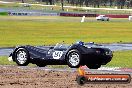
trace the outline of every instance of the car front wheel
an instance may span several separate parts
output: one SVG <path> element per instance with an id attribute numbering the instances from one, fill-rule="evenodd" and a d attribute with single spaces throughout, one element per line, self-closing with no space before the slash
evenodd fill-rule
<path id="1" fill-rule="evenodd" d="M 78 68 L 80 66 L 81 62 L 81 55 L 79 51 L 75 49 L 71 50 L 70 50 L 67 55 L 67 63 L 69 67 L 74 68 Z"/>
<path id="2" fill-rule="evenodd" d="M 29 63 L 29 54 L 27 50 L 23 48 L 20 48 L 16 50 L 15 55 L 15 62 L 18 64 L 16 65 L 23 66 L 27 66 Z"/>

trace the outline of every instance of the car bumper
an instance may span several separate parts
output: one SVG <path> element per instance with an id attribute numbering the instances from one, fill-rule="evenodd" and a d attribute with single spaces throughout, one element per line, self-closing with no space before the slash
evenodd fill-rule
<path id="1" fill-rule="evenodd" d="M 112 60 L 113 55 L 106 55 L 108 56 L 103 56 L 101 59 L 101 64 L 104 65 L 105 65 Z"/>
<path id="2" fill-rule="evenodd" d="M 84 64 L 98 64 L 105 65 L 112 60 L 113 55 L 100 55 L 96 54 L 94 55 L 83 55 L 84 61 L 83 60 Z"/>

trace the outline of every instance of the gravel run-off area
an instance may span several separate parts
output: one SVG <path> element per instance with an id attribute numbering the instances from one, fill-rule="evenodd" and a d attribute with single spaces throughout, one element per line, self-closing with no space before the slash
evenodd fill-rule
<path id="1" fill-rule="evenodd" d="M 24 68 L 25 69 L 20 68 L 16 67 L 18 66 L 2 67 L 1 65 L 0 70 L 0 88 L 132 88 L 132 82 L 131 82 L 127 84 L 107 84 L 103 83 L 93 84 L 88 84 L 88 83 L 82 86 L 78 85 L 76 81 L 76 77 L 78 73 L 79 72 L 63 71 L 58 71 L 46 70 L 36 69 Z"/>

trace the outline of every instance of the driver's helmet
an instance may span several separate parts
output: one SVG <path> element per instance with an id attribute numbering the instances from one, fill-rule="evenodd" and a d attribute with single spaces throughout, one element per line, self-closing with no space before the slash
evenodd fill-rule
<path id="1" fill-rule="evenodd" d="M 84 42 L 80 41 L 78 41 L 77 44 L 82 45 L 84 45 Z"/>

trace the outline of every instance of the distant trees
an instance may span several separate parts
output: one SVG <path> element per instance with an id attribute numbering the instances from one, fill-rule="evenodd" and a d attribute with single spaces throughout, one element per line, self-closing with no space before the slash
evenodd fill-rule
<path id="1" fill-rule="evenodd" d="M 109 7 L 115 6 L 120 9 L 123 9 L 125 7 L 129 8 L 132 7 L 132 0 L 63 0 L 64 4 L 71 4 L 73 6 L 79 6 L 94 7 L 99 8 L 101 6 L 105 6 L 103 7 L 111 6 Z M 62 0 L 35 0 L 37 1 L 46 2 L 46 4 L 54 5 L 52 4 L 56 3 L 62 3 Z M 24 0 L 21 1 L 24 2 Z"/>
<path id="2" fill-rule="evenodd" d="M 117 6 L 119 9 L 123 9 L 125 4 L 125 1 L 127 0 L 117 0 Z"/>
<path id="3" fill-rule="evenodd" d="M 53 1 L 52 3 L 53 0 L 49 0 L 50 5 L 52 5 Z"/>
<path id="4" fill-rule="evenodd" d="M 127 8 L 128 8 L 132 7 L 132 0 L 126 0 L 126 4 Z"/>
<path id="5" fill-rule="evenodd" d="M 46 2 L 46 4 L 48 4 L 52 5 L 54 2 L 53 1 L 55 0 L 41 0 L 42 2 Z"/>
<path id="6" fill-rule="evenodd" d="M 24 3 L 24 0 L 21 0 L 22 3 Z"/>

